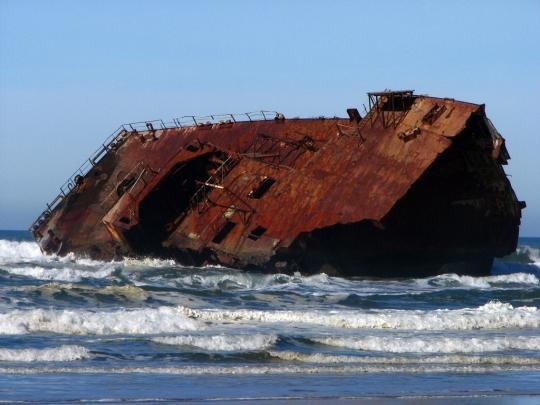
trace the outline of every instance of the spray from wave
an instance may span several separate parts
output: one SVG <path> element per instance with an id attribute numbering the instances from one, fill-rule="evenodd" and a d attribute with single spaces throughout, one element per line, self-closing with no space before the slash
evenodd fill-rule
<path id="1" fill-rule="evenodd" d="M 0 239 L 0 265 L 9 263 L 13 263 L 33 261 L 37 261 L 41 260 L 45 257 L 40 250 L 38 245 L 34 242 L 4 240 Z"/>

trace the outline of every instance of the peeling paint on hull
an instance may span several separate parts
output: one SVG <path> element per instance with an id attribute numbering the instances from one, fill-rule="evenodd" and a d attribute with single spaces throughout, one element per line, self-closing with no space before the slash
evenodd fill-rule
<path id="1" fill-rule="evenodd" d="M 447 99 L 413 95 L 412 91 L 395 92 L 369 93 L 370 110 L 363 119 L 354 108 L 348 110 L 349 118 L 286 119 L 280 114 L 259 120 L 213 119 L 208 123 L 195 120 L 191 126 L 146 123 L 142 129 L 132 125 L 123 126 L 91 161 L 90 169 L 68 180 L 68 187 L 30 227 L 43 251 L 63 255 L 72 252 L 104 260 L 124 256 L 147 256 L 170 257 L 189 265 L 217 264 L 256 271 L 318 273 L 393 277 L 451 272 L 481 274 L 489 272 L 493 258 L 515 251 L 523 202 L 518 201 L 502 168 L 509 158 L 504 141 L 485 115 L 484 106 Z"/>

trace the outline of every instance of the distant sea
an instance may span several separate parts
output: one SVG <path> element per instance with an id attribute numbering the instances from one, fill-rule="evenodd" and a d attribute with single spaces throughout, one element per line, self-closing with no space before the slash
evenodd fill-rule
<path id="1" fill-rule="evenodd" d="M 221 267 L 188 268 L 172 261 L 151 259 L 102 262 L 70 255 L 66 257 L 44 256 L 26 231 L 0 231 L 0 403 L 104 403 L 127 402 L 154 403 L 184 400 L 194 402 L 312 402 L 335 403 L 370 399 L 376 402 L 521 403 L 540 403 L 540 238 L 520 238 L 518 252 L 495 262 L 490 276 L 474 277 L 449 274 L 426 278 L 381 280 L 360 278 L 347 279 L 320 274 L 315 276 L 254 274 Z"/>

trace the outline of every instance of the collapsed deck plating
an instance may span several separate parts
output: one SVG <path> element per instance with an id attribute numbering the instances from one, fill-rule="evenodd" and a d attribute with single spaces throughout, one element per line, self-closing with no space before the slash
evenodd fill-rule
<path id="1" fill-rule="evenodd" d="M 282 114 L 263 112 L 259 120 L 248 114 L 243 122 L 233 115 L 196 120 L 186 127 L 180 119 L 168 125 L 161 121 L 122 126 L 89 161 L 86 169 L 71 177 L 62 192 L 30 228 L 44 251 L 62 255 L 72 251 L 101 259 L 146 255 L 175 258 L 188 265 L 219 264 L 240 268 L 273 271 L 324 272 L 347 275 L 366 274 L 382 276 L 435 273 L 449 271 L 480 273 L 488 271 L 493 258 L 515 251 L 523 202 L 517 200 L 502 167 L 509 158 L 503 139 L 485 115 L 484 106 L 447 99 L 416 95 L 408 91 L 369 93 L 369 110 L 363 119 L 355 108 L 348 110 L 349 118 L 286 119 Z"/>

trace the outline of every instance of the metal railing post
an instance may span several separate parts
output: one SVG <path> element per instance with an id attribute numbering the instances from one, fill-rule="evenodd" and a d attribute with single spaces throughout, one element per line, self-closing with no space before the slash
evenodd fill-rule
<path id="1" fill-rule="evenodd" d="M 161 119 L 160 120 L 121 124 L 116 130 L 112 132 L 99 149 L 78 168 L 60 188 L 60 195 L 56 197 L 52 205 L 48 203 L 46 212 L 50 212 L 58 206 L 57 202 L 63 200 L 75 188 L 74 178 L 79 175 L 85 177 L 92 168 L 96 166 L 98 159 L 112 150 L 111 145 L 114 142 L 130 133 L 138 133 L 137 125 L 147 124 L 149 130 L 153 130 L 152 122 L 160 123 L 161 129 L 173 128 Z M 172 122 L 175 128 L 184 128 L 182 122 L 182 118 L 191 118 L 195 126 L 199 125 L 196 115 L 190 116 L 183 116 L 179 118 L 173 118 Z M 215 121 L 220 117 L 229 118 L 232 122 L 236 123 L 241 120 L 241 114 L 238 118 L 233 114 L 225 114 L 221 115 L 209 115 L 211 121 Z M 221 169 L 221 182 L 224 182 L 224 175 L 225 171 L 231 162 L 231 157 L 229 157 Z M 196 195 L 195 201 L 198 199 L 204 200 L 205 192 L 205 186 L 204 190 L 200 190 Z M 250 123 L 258 119 L 252 117 L 250 112 L 244 113 Z M 263 120 L 268 120 L 268 117 L 264 110 L 259 110 Z M 43 212 L 32 225 L 33 226 L 37 224 L 39 220 L 43 218 Z M 370 110 L 372 104 L 371 95 L 370 97 Z"/>

